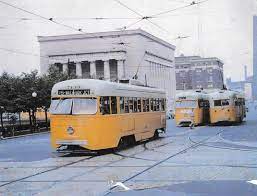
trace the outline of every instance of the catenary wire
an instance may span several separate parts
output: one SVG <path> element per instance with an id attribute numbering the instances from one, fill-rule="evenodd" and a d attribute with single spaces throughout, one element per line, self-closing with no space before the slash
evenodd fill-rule
<path id="1" fill-rule="evenodd" d="M 149 16 L 151 18 L 155 18 L 160 16 L 161 15 L 162 15 L 176 11 L 182 9 L 196 5 L 202 4 L 203 3 L 208 1 L 210 0 L 206 0 L 198 2 L 193 1 L 188 5 L 187 5 L 180 7 L 175 8 L 165 11 L 160 12 Z"/>
<path id="2" fill-rule="evenodd" d="M 77 28 L 61 23 L 54 20 L 52 19 L 54 18 L 48 18 L 44 16 L 37 14 L 31 11 L 29 11 L 23 8 L 21 8 L 12 4 L 8 3 L 4 1 L 0 0 L 0 3 L 8 6 L 13 8 L 27 13 L 35 16 L 48 21 L 54 23 L 58 25 L 60 25 L 67 28 L 71 29 L 75 31 L 78 31 L 82 33 L 86 33 L 81 29 L 79 28 L 78 30 Z"/>

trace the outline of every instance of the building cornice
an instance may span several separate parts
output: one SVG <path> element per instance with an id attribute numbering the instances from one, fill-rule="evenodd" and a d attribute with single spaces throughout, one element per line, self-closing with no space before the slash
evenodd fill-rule
<path id="1" fill-rule="evenodd" d="M 61 41 L 70 40 L 85 39 L 100 38 L 104 39 L 106 38 L 110 38 L 123 36 L 136 35 L 140 35 L 146 37 L 151 40 L 163 45 L 173 50 L 175 50 L 176 47 L 168 42 L 161 39 L 141 29 L 138 29 L 134 30 L 130 30 L 118 31 L 98 32 L 94 33 L 76 34 L 63 35 L 53 36 L 38 36 L 38 41 L 41 42 Z"/>

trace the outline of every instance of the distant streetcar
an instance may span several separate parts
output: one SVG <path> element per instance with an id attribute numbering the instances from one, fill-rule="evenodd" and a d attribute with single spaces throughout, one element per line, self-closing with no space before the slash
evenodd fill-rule
<path id="1" fill-rule="evenodd" d="M 215 89 L 207 91 L 200 90 L 192 91 L 194 90 L 186 91 L 182 92 L 176 95 L 175 116 L 176 123 L 178 126 L 183 125 L 192 125 L 209 124 L 232 123 L 241 123 L 246 116 L 245 98 L 243 94 L 236 91 L 226 90 L 221 90 Z"/>
<path id="2" fill-rule="evenodd" d="M 64 148 L 73 151 L 84 149 L 91 150 L 99 150 L 127 146 L 136 142 L 158 136 L 160 130 L 165 131 L 166 127 L 166 95 L 165 91 L 159 89 L 128 84 L 124 84 L 92 79 L 75 79 L 61 82 L 54 85 L 51 94 L 52 98 L 50 110 L 51 116 L 51 145 L 58 150 Z"/>
<path id="3" fill-rule="evenodd" d="M 196 125 L 205 124 L 209 122 L 209 103 L 207 94 L 199 90 L 200 91 L 195 91 L 191 90 L 191 91 L 182 92 L 176 95 L 175 113 L 175 117 L 176 125 L 179 126 L 183 126 Z"/>
<path id="4" fill-rule="evenodd" d="M 235 123 L 241 123 L 246 116 L 245 98 L 244 98 L 243 94 L 235 91 L 227 90 L 218 90 L 209 94 L 210 110 L 210 122 L 211 124 L 215 124 L 224 122 Z"/>

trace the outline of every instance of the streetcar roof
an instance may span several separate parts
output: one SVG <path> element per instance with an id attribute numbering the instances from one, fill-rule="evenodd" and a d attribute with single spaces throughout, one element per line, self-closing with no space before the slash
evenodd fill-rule
<path id="1" fill-rule="evenodd" d="M 74 97 L 74 95 L 62 95 L 58 94 L 59 90 L 90 90 L 90 95 L 87 96 L 114 96 L 135 97 L 139 97 L 160 98 L 166 98 L 166 93 L 164 90 L 156 88 L 147 87 L 131 85 L 132 84 L 124 84 L 113 82 L 101 80 L 93 79 L 71 79 L 73 80 L 68 80 L 57 83 L 53 86 L 51 94 L 52 97 L 59 97 L 63 96 L 68 97 Z"/>
<path id="2" fill-rule="evenodd" d="M 205 92 L 201 90 L 190 90 L 182 92 L 176 94 L 176 100 L 193 100 L 204 99 L 208 99 L 208 97 L 206 93 L 207 92 Z"/>
<path id="3" fill-rule="evenodd" d="M 217 91 L 210 93 L 209 94 L 209 99 L 216 100 L 223 99 L 238 98 L 244 98 L 244 95 L 241 93 L 236 91 L 228 90 L 217 90 Z"/>

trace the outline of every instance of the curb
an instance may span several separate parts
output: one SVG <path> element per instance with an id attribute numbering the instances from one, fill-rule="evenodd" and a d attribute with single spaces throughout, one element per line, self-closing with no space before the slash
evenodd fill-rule
<path id="1" fill-rule="evenodd" d="M 3 140 L 13 139 L 23 137 L 37 135 L 50 133 L 50 131 L 45 131 L 43 132 L 35 133 L 27 134 L 16 136 L 1 138 L 0 137 L 0 141 Z"/>

